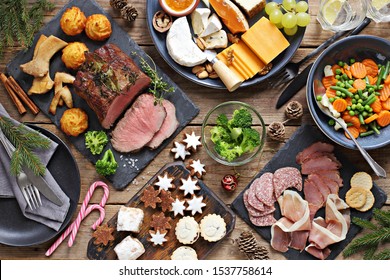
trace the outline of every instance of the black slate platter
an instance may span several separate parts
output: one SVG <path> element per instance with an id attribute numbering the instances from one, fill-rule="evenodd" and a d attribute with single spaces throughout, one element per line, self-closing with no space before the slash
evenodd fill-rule
<path id="1" fill-rule="evenodd" d="M 300 167 L 295 160 L 296 155 L 305 148 L 318 141 L 329 142 L 328 138 L 315 127 L 308 125 L 304 125 L 299 128 L 285 145 L 278 152 L 261 171 L 256 177 L 257 178 L 266 172 L 273 172 L 282 167 L 290 166 L 300 169 Z M 233 202 L 231 206 L 234 211 L 260 235 L 269 242 L 271 238 L 271 234 L 270 227 L 258 227 L 253 225 L 249 219 L 248 213 L 243 203 L 243 193 L 251 185 L 252 181 L 238 196 Z M 350 188 L 350 179 L 354 173 L 360 171 L 340 152 L 336 145 L 334 153 L 343 166 L 340 170 L 344 185 L 339 192 L 340 197 L 345 200 L 345 194 Z M 335 259 L 351 241 L 361 229 L 352 223 L 345 240 L 330 246 L 331 253 L 327 259 Z M 387 194 L 374 183 L 372 190 L 371 190 L 375 197 L 375 201 L 374 208 L 381 208 L 387 200 Z M 302 260 L 316 259 L 311 255 L 305 251 L 301 252 L 294 249 L 290 249 L 283 254 L 287 259 Z M 351 208 L 351 217 L 358 217 L 369 220 L 373 215 L 372 209 L 366 212 L 360 212 Z M 280 210 L 276 201 L 275 205 L 276 209 L 274 216 L 278 220 L 281 216 Z M 318 211 L 317 215 L 324 217 L 324 207 Z M 304 193 L 300 192 L 301 196 Z"/>
<path id="2" fill-rule="evenodd" d="M 139 56 L 143 57 L 146 61 L 150 61 L 147 55 L 130 37 L 95 1 L 91 0 L 81 1 L 73 0 L 63 7 L 53 19 L 43 27 L 35 37 L 32 47 L 25 51 L 21 51 L 7 66 L 7 72 L 14 77 L 25 91 L 27 92 L 31 85 L 33 80 L 32 76 L 26 74 L 21 71 L 19 66 L 31 60 L 36 42 L 41 34 L 50 35 L 54 35 L 68 42 L 79 41 L 84 42 L 91 52 L 107 43 L 112 43 L 117 45 L 139 65 Z M 174 82 L 157 67 L 157 72 L 164 81 L 174 88 L 174 92 L 164 95 L 164 97 L 175 105 L 177 118 L 180 124 L 178 128 L 172 136 L 164 141 L 156 150 L 150 150 L 145 148 L 136 153 L 122 154 L 114 151 L 115 158 L 118 162 L 119 166 L 115 174 L 107 177 L 114 187 L 119 190 L 124 189 L 139 173 L 144 168 L 160 153 L 163 149 L 199 112 L 198 108 Z M 59 22 L 64 11 L 73 6 L 77 6 L 84 12 L 87 17 L 93 14 L 105 14 L 111 22 L 112 28 L 112 33 L 109 39 L 103 42 L 92 41 L 83 33 L 74 37 L 68 36 L 61 30 Z M 66 107 L 58 107 L 57 112 L 54 116 L 48 112 L 50 103 L 54 94 L 52 89 L 49 93 L 42 95 L 35 95 L 31 96 L 32 100 L 36 103 L 43 113 L 49 117 L 53 123 L 60 127 L 60 119 Z M 103 130 L 95 114 L 89 107 L 86 102 L 74 93 L 73 95 L 74 107 L 79 107 L 86 111 L 89 117 L 89 130 Z M 69 137 L 70 140 L 81 153 L 94 164 L 101 156 L 93 156 L 85 146 L 83 133 L 77 137 Z M 65 67 L 61 59 L 61 50 L 52 59 L 50 65 L 50 74 L 53 79 L 55 74 L 59 71 L 69 72 L 74 75 L 76 74 Z M 112 148 L 110 142 L 105 149 Z"/>

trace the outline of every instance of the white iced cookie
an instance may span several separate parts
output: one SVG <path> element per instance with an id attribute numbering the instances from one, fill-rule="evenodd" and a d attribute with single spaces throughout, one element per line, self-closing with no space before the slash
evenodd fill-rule
<path id="1" fill-rule="evenodd" d="M 175 159 L 182 158 L 180 159 L 185 160 L 185 157 L 188 155 L 190 155 L 190 152 L 186 150 L 186 148 L 184 144 L 180 143 L 175 141 L 174 143 L 175 147 L 171 149 L 171 153 L 172 151 L 175 155 L 174 156 Z"/>
<path id="2" fill-rule="evenodd" d="M 188 175 L 187 179 L 181 178 L 182 185 L 179 188 L 179 189 L 184 191 L 184 195 L 185 197 L 188 193 L 189 194 L 193 195 L 195 191 L 200 190 L 200 188 L 197 184 L 198 180 L 196 179 L 193 180 L 191 176 L 192 175 Z"/>
<path id="3" fill-rule="evenodd" d="M 119 260 L 135 260 L 141 256 L 145 251 L 143 244 L 137 239 L 130 236 L 128 236 L 125 238 L 118 244 L 114 247 L 114 250 L 117 255 Z"/>
<path id="4" fill-rule="evenodd" d="M 175 217 L 179 214 L 183 216 L 184 216 L 184 211 L 186 208 L 185 204 L 185 200 L 180 200 L 177 196 L 174 202 L 172 202 L 172 211 Z"/>
<path id="5" fill-rule="evenodd" d="M 204 167 L 206 166 L 199 161 L 201 160 L 193 160 L 191 159 L 187 167 L 190 171 L 193 176 L 195 175 L 196 176 L 199 178 L 201 178 L 206 172 Z"/>
<path id="6" fill-rule="evenodd" d="M 163 176 L 160 176 L 160 174 L 157 178 L 158 180 L 159 181 L 154 184 L 157 186 L 158 186 L 160 191 L 163 190 L 167 191 L 171 188 L 173 188 L 175 187 L 173 183 L 172 182 L 174 178 L 169 176 L 167 172 L 165 172 Z"/>
<path id="7" fill-rule="evenodd" d="M 198 239 L 200 230 L 199 225 L 193 217 L 186 216 L 182 218 L 181 218 L 176 225 L 175 232 L 177 238 L 180 243 L 185 244 L 192 244 Z"/>
<path id="8" fill-rule="evenodd" d="M 171 256 L 171 260 L 198 260 L 197 254 L 195 250 L 192 248 L 188 246 L 180 246 L 173 252 Z"/>
<path id="9" fill-rule="evenodd" d="M 203 202 L 203 196 L 196 197 L 198 196 L 193 195 L 192 199 L 189 199 L 187 200 L 188 206 L 186 210 L 191 211 L 191 214 L 194 215 L 197 213 L 202 213 L 202 208 L 206 206 L 207 205 Z"/>
<path id="10" fill-rule="evenodd" d="M 139 233 L 144 217 L 144 213 L 142 209 L 136 208 L 131 207 L 121 206 L 119 212 L 118 211 L 117 224 L 117 231 L 128 231 L 136 233 Z"/>
<path id="11" fill-rule="evenodd" d="M 160 245 L 162 246 L 164 242 L 168 241 L 168 238 L 166 237 L 167 231 L 165 230 L 160 231 L 160 230 L 155 231 L 151 230 L 149 230 L 150 238 L 148 238 L 148 242 L 149 241 L 153 243 L 153 246 Z"/>
<path id="12" fill-rule="evenodd" d="M 183 141 L 186 145 L 186 149 L 189 150 L 191 150 L 195 152 L 197 151 L 197 147 L 202 145 L 201 141 L 200 143 L 200 137 L 202 136 L 196 136 L 194 132 L 194 131 L 190 134 L 185 133 L 185 137 Z"/>
<path id="13" fill-rule="evenodd" d="M 215 242 L 221 239 L 225 236 L 226 232 L 226 224 L 224 220 L 220 215 L 214 214 L 209 214 L 202 219 L 200 223 L 201 236 L 206 240 L 210 242 Z"/>

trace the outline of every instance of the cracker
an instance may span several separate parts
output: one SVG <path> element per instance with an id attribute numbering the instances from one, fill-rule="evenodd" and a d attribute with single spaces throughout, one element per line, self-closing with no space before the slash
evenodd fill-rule
<path id="1" fill-rule="evenodd" d="M 365 212 L 371 209 L 373 206 L 375 202 L 375 198 L 372 192 L 368 190 L 366 198 L 366 203 L 361 207 L 360 208 L 356 208 L 358 211 Z"/>
<path id="2" fill-rule="evenodd" d="M 372 178 L 371 177 L 368 173 L 364 172 L 356 172 L 352 177 L 350 181 L 351 188 L 363 188 L 367 190 L 370 190 L 373 186 Z"/>
<path id="3" fill-rule="evenodd" d="M 356 188 L 351 188 L 346 194 L 346 201 L 349 206 L 353 208 L 358 208 L 364 206 L 366 202 L 366 199 L 368 191 L 367 190 L 363 188 L 359 188 L 355 187 Z"/>

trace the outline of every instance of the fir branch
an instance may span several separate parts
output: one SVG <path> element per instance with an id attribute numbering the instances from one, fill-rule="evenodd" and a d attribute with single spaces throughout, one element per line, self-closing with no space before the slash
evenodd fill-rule
<path id="1" fill-rule="evenodd" d="M 382 226 L 386 227 L 390 227 L 390 211 L 385 211 L 377 209 L 373 209 L 374 217 Z"/>
<path id="2" fill-rule="evenodd" d="M 4 134 L 14 146 L 16 151 L 12 154 L 10 170 L 13 175 L 18 175 L 22 169 L 23 166 L 26 166 L 32 170 L 35 174 L 40 175 L 44 175 L 46 168 L 41 162 L 38 156 L 34 152 L 33 150 L 40 149 L 48 149 L 50 146 L 50 141 L 46 138 L 42 137 L 38 132 L 26 130 L 28 129 L 22 124 L 15 126 L 8 117 L 0 117 L 0 128 Z"/>
<path id="3" fill-rule="evenodd" d="M 363 228 L 366 229 L 376 230 L 377 228 L 378 227 L 371 222 L 367 220 L 359 218 L 360 217 L 353 217 L 352 220 L 354 224 L 358 225 L 358 226 Z"/>
<path id="4" fill-rule="evenodd" d="M 369 260 L 373 259 L 373 257 L 378 246 L 374 246 L 369 248 L 364 252 L 363 259 L 365 260 Z"/>
<path id="5" fill-rule="evenodd" d="M 381 252 L 377 254 L 372 257 L 373 260 L 390 260 L 390 249 L 386 249 Z"/>

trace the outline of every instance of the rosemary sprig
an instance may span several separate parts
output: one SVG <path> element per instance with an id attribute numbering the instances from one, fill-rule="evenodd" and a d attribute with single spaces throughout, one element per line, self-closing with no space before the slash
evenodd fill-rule
<path id="1" fill-rule="evenodd" d="M 10 169 L 13 176 L 15 176 L 19 174 L 23 166 L 26 166 L 32 170 L 35 174 L 40 175 L 44 175 L 46 168 L 42 163 L 37 155 L 32 151 L 35 149 L 48 149 L 50 146 L 50 141 L 46 138 L 42 137 L 38 132 L 28 130 L 23 124 L 18 125 L 14 125 L 9 118 L 2 116 L 0 119 L 0 127 L 4 134 L 10 141 L 15 147 L 15 151 L 12 156 Z"/>
<path id="2" fill-rule="evenodd" d="M 166 93 L 174 92 L 174 87 L 169 87 L 168 83 L 163 80 L 158 74 L 156 65 L 152 58 L 148 55 L 147 55 L 149 59 L 152 63 L 152 66 L 142 57 L 137 53 L 136 52 L 132 52 L 132 54 L 139 57 L 140 61 L 140 65 L 143 70 L 151 79 L 151 85 L 149 89 L 150 92 L 154 95 L 155 99 L 155 103 L 159 103 L 164 99 L 163 95 Z"/>
<path id="3" fill-rule="evenodd" d="M 1 59 L 5 47 L 13 46 L 16 41 L 23 47 L 25 48 L 30 47 L 33 41 L 34 34 L 38 31 L 42 24 L 44 16 L 44 12 L 52 10 L 55 5 L 47 0 L 37 0 L 28 10 L 28 4 L 27 0 L 8 0 L 4 1 L 0 1 L 0 38 L 3 38 L 0 41 L 0 57 Z"/>

